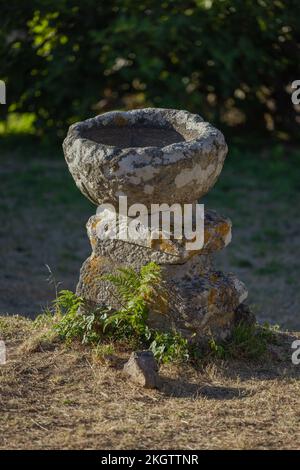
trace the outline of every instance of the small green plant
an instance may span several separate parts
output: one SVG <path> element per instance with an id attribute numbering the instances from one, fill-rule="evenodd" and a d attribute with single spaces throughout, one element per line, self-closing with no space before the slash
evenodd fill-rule
<path id="1" fill-rule="evenodd" d="M 230 355 L 234 357 L 242 357 L 250 359 L 258 359 L 266 353 L 268 345 L 277 341 L 277 333 L 279 329 L 278 325 L 272 326 L 266 323 L 263 325 L 253 324 L 255 325 L 247 325 L 240 323 L 234 328 L 230 344 Z"/>
<path id="2" fill-rule="evenodd" d="M 261 325 L 256 324 L 250 325 L 243 323 L 239 323 L 233 330 L 232 334 L 229 340 L 225 341 L 222 343 L 218 343 L 212 338 L 209 343 L 209 346 L 212 354 L 221 359 L 237 358 L 250 359 L 258 359 L 266 353 L 268 345 L 269 344 L 276 342 L 276 333 L 280 327 L 276 326 L 271 326 L 267 324 Z"/>
<path id="3" fill-rule="evenodd" d="M 56 298 L 53 303 L 55 308 L 55 311 L 61 316 L 68 314 L 77 313 L 78 309 L 79 309 L 83 302 L 82 298 L 78 296 L 71 291 L 67 290 L 61 290 L 58 294 Z"/>
<path id="4" fill-rule="evenodd" d="M 214 356 L 220 358 L 220 359 L 224 359 L 226 356 L 226 350 L 224 346 L 224 345 L 217 343 L 214 338 L 211 338 L 208 344 L 211 352 Z"/>
<path id="5" fill-rule="evenodd" d="M 121 307 L 118 311 L 113 311 L 104 308 L 83 312 L 85 308 L 83 299 L 70 291 L 64 290 L 58 292 L 54 304 L 54 312 L 48 311 L 34 321 L 35 327 L 41 331 L 43 340 L 48 338 L 49 331 L 67 343 L 77 340 L 92 346 L 95 357 L 103 357 L 113 351 L 118 343 L 133 347 L 141 347 L 150 349 L 158 361 L 162 363 L 178 361 L 197 360 L 207 355 L 207 351 L 200 351 L 196 344 L 191 346 L 185 338 L 178 332 L 163 332 L 150 328 L 147 322 L 150 306 L 159 301 L 167 302 L 167 296 L 163 286 L 160 267 L 152 262 L 141 268 L 139 272 L 129 268 L 119 268 L 116 273 L 104 275 L 100 278 L 110 282 L 113 288 L 112 293 L 116 296 Z M 267 325 L 249 325 L 240 322 L 234 329 L 229 340 L 218 342 L 212 337 L 209 342 L 209 354 L 222 359 L 238 358 L 249 359 L 259 359 L 267 350 L 268 344 L 275 342 L 278 328 Z"/>
<path id="6" fill-rule="evenodd" d="M 47 308 L 40 314 L 34 319 L 33 324 L 34 329 L 39 330 L 43 329 L 44 328 L 51 327 L 54 323 L 55 315 L 53 315 L 53 313 L 50 308 Z"/>
<path id="7" fill-rule="evenodd" d="M 104 326 L 105 331 L 110 325 L 114 330 L 117 328 L 125 328 L 125 333 L 134 335 L 141 337 L 149 338 L 149 333 L 146 321 L 148 314 L 148 306 L 153 300 L 158 289 L 161 284 L 161 270 L 159 266 L 151 262 L 141 268 L 139 273 L 131 268 L 119 268 L 117 274 L 108 274 L 102 277 L 102 279 L 110 281 L 117 289 L 122 307 L 116 312 L 105 319 Z"/>
<path id="8" fill-rule="evenodd" d="M 188 341 L 184 338 L 178 333 L 162 333 L 157 331 L 152 333 L 151 338 L 153 337 L 152 341 L 149 348 L 153 353 L 156 359 L 160 362 L 165 363 L 173 361 L 186 361 L 190 359 L 190 352 L 189 348 Z"/>
<path id="9" fill-rule="evenodd" d="M 161 269 L 157 264 L 152 262 L 142 267 L 138 273 L 130 268 L 121 268 L 114 274 L 108 274 L 100 278 L 111 282 L 116 289 L 121 308 L 116 312 L 112 313 L 108 310 L 103 309 L 92 312 L 81 313 L 80 309 L 84 307 L 83 299 L 70 291 L 64 290 L 58 292 L 54 304 L 54 316 L 47 312 L 36 320 L 36 324 L 41 326 L 52 321 L 52 328 L 61 339 L 68 343 L 78 339 L 84 344 L 96 345 L 94 352 L 99 357 L 112 348 L 113 342 L 121 340 L 139 347 L 147 347 L 152 351 L 159 362 L 166 362 L 178 360 L 187 360 L 189 356 L 187 341 L 178 333 L 163 333 L 149 328 L 147 321 L 150 306 L 160 295 L 165 301 L 165 293 L 162 286 Z M 104 340 L 110 340 L 110 345 L 100 342 Z"/>
<path id="10" fill-rule="evenodd" d="M 94 344 L 99 342 L 103 327 L 100 313 L 98 311 L 84 314 L 80 313 L 80 308 L 83 304 L 83 299 L 72 292 L 67 290 L 61 290 L 54 302 L 56 314 L 56 320 L 54 323 L 54 330 L 56 331 L 60 338 L 69 343 L 76 339 L 81 341 L 84 344 Z"/>
<path id="11" fill-rule="evenodd" d="M 155 262 L 151 262 L 141 268 L 139 273 L 130 268 L 120 268 L 117 274 L 109 274 L 101 278 L 111 282 L 117 290 L 120 297 L 121 309 L 112 315 L 108 316 L 104 322 L 104 331 L 111 329 L 113 337 L 133 338 L 139 343 L 149 348 L 159 362 L 168 362 L 178 360 L 187 360 L 189 357 L 188 345 L 186 340 L 178 333 L 163 333 L 149 328 L 146 322 L 148 317 L 149 307 L 159 297 L 166 302 L 166 294 L 163 289 L 161 275 L 161 269 Z"/>
<path id="12" fill-rule="evenodd" d="M 96 345 L 93 349 L 92 354 L 95 359 L 100 360 L 104 360 L 108 357 L 114 355 L 116 351 L 115 345 L 112 341 L 108 343 L 101 343 Z"/>

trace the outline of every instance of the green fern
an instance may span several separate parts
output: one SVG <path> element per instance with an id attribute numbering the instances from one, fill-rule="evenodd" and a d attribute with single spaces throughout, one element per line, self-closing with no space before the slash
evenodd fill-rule
<path id="1" fill-rule="evenodd" d="M 140 286 L 141 282 L 138 275 L 133 269 L 129 268 L 119 268 L 117 274 L 108 274 L 101 277 L 104 280 L 110 281 L 117 289 L 122 298 L 125 302 L 129 300 L 136 295 Z"/>
<path id="2" fill-rule="evenodd" d="M 53 302 L 55 309 L 56 313 L 61 316 L 67 313 L 69 313 L 68 314 L 77 312 L 79 308 L 82 304 L 83 303 L 83 299 L 71 291 L 67 290 L 61 290 L 58 294 L 56 298 Z"/>
<path id="3" fill-rule="evenodd" d="M 82 314 L 79 310 L 83 303 L 83 299 L 72 292 L 67 290 L 63 290 L 59 292 L 57 297 L 54 302 L 55 309 L 57 318 L 54 324 L 54 329 L 61 339 L 68 343 L 72 342 L 74 340 L 79 340 L 84 344 L 94 344 L 99 342 L 102 329 L 102 324 L 101 317 L 98 312 L 92 312 L 88 314 Z"/>
<path id="4" fill-rule="evenodd" d="M 55 311 L 52 328 L 67 344 L 75 340 L 80 341 L 85 344 L 99 345 L 103 339 L 114 341 L 124 340 L 138 346 L 150 348 L 159 362 L 165 362 L 188 359 L 189 353 L 187 342 L 179 333 L 163 333 L 149 328 L 147 322 L 149 307 L 164 291 L 161 274 L 161 268 L 153 262 L 142 267 L 138 273 L 131 268 L 119 268 L 116 273 L 102 276 L 101 280 L 107 280 L 116 288 L 121 307 L 118 311 L 113 313 L 109 310 L 103 308 L 87 313 L 80 313 L 80 309 L 83 305 L 83 299 L 72 292 L 67 290 L 60 290 L 54 303 Z"/>
<path id="5" fill-rule="evenodd" d="M 117 289 L 122 298 L 126 303 L 138 296 L 143 296 L 147 297 L 161 282 L 161 269 L 155 262 L 151 262 L 141 268 L 139 272 L 137 272 L 133 269 L 124 267 L 118 269 L 116 274 L 107 274 L 101 277 L 101 279 L 110 281 Z"/>
<path id="6" fill-rule="evenodd" d="M 148 314 L 148 305 L 153 298 L 155 291 L 162 282 L 161 275 L 161 268 L 153 262 L 151 262 L 144 266 L 137 272 L 131 268 L 119 268 L 117 274 L 108 274 L 101 277 L 101 279 L 109 281 L 115 286 L 124 304 L 121 309 L 110 316 L 104 322 L 104 330 L 111 326 L 116 328 L 123 324 L 127 324 L 134 334 L 141 335 L 148 335 L 148 330 L 146 325 L 146 321 Z"/>

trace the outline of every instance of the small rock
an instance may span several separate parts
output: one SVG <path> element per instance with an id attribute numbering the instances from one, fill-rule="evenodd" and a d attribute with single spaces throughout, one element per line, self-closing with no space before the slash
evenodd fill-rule
<path id="1" fill-rule="evenodd" d="M 145 388 L 158 388 L 159 381 L 158 370 L 158 366 L 153 354 L 151 351 L 138 351 L 132 353 L 129 359 L 125 364 L 123 370 L 125 374 L 129 376 L 132 381 L 141 386 Z"/>

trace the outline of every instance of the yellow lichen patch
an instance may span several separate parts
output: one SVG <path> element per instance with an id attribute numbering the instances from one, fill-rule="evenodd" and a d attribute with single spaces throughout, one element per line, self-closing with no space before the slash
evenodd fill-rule
<path id="1" fill-rule="evenodd" d="M 188 260 L 194 256 L 201 253 L 202 249 L 198 250 L 186 250 L 185 253 L 185 259 Z"/>
<path id="2" fill-rule="evenodd" d="M 120 126 L 124 126 L 128 124 L 128 122 L 126 118 L 120 115 L 117 115 L 114 119 L 114 121 L 115 125 Z"/>
<path id="3" fill-rule="evenodd" d="M 150 300 L 149 304 L 151 309 L 154 313 L 166 315 L 169 311 L 169 299 L 168 292 L 164 290 L 163 292 L 157 293 L 155 298 L 154 300 Z"/>
<path id="4" fill-rule="evenodd" d="M 93 222 L 92 220 L 91 226 L 92 230 L 96 230 L 97 225 L 100 220 L 101 220 L 100 217 L 94 217 Z"/>
<path id="5" fill-rule="evenodd" d="M 96 237 L 91 236 L 90 241 L 92 248 L 94 248 L 95 247 L 97 242 L 95 238 Z"/>
<path id="6" fill-rule="evenodd" d="M 204 244 L 206 245 L 210 239 L 211 238 L 211 234 L 210 230 L 206 227 L 204 227 Z"/>
<path id="7" fill-rule="evenodd" d="M 212 273 L 209 277 L 210 282 L 214 283 L 218 281 L 219 277 L 220 276 L 216 273 Z"/>
<path id="8" fill-rule="evenodd" d="M 104 258 L 100 256 L 96 256 L 92 255 L 88 260 L 85 266 L 84 272 L 83 275 L 83 282 L 86 284 L 91 284 L 96 281 L 101 274 L 102 273 L 102 269 L 105 265 L 105 258 Z"/>
<path id="9" fill-rule="evenodd" d="M 228 324 L 230 324 L 234 316 L 234 311 L 230 311 L 226 312 L 222 312 L 222 315 L 218 315 L 217 320 L 218 324 L 217 322 L 219 328 L 224 328 L 228 326 Z"/>
<path id="10" fill-rule="evenodd" d="M 174 255 L 178 255 L 178 251 L 175 244 L 170 240 L 162 238 L 161 234 L 158 239 L 151 239 L 150 242 L 150 246 L 152 249 L 161 251 Z"/>
<path id="11" fill-rule="evenodd" d="M 229 233 L 231 228 L 230 224 L 226 220 L 225 222 L 221 222 L 213 226 L 209 226 L 204 228 L 204 246 L 203 251 L 207 250 L 211 252 L 219 250 L 224 247 L 225 240 Z"/>
<path id="12" fill-rule="evenodd" d="M 213 227 L 209 227 L 204 230 L 204 247 L 205 249 L 209 248 L 210 251 L 214 251 L 218 250 L 221 246 L 219 235 L 217 228 Z"/>
<path id="13" fill-rule="evenodd" d="M 212 288 L 209 292 L 208 297 L 208 301 L 207 299 L 208 305 L 208 306 L 211 305 L 215 304 L 216 299 L 217 295 L 217 290 L 214 288 Z"/>
<path id="14" fill-rule="evenodd" d="M 223 238 L 225 238 L 228 234 L 231 228 L 229 223 L 227 222 L 223 222 L 217 226 L 216 229 L 216 233 L 217 233 Z"/>

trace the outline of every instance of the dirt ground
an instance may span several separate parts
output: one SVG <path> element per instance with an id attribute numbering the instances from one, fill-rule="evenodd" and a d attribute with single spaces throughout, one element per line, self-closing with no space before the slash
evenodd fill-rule
<path id="1" fill-rule="evenodd" d="M 291 363 L 291 344 L 296 335 L 282 334 L 279 345 L 263 362 L 211 361 L 197 369 L 186 365 L 163 366 L 160 371 L 162 384 L 159 390 L 146 390 L 133 385 L 124 377 L 120 368 L 128 354 L 121 351 L 118 359 L 94 361 L 89 352 L 80 347 L 69 349 L 59 345 L 54 349 L 25 354 L 22 345 L 30 333 L 22 319 L 12 317 L 1 333 L 7 344 L 7 365 L 0 365 L 0 449 L 212 449 L 300 449 L 300 365 L 296 366 Z"/>

